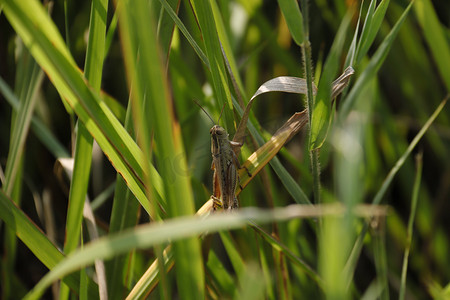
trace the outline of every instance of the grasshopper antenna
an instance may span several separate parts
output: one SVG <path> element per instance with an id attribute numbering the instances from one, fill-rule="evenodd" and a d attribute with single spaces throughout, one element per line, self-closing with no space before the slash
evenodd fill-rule
<path id="1" fill-rule="evenodd" d="M 218 124 L 220 120 L 225 107 L 226 102 L 225 104 L 224 102 L 224 104 L 221 111 L 218 121 Z"/>
<path id="2" fill-rule="evenodd" d="M 203 111 L 213 123 L 215 125 L 216 125 L 215 121 L 213 119 L 208 113 L 197 101 L 193 99 L 193 100 Z M 219 118 L 220 120 L 220 117 Z"/>

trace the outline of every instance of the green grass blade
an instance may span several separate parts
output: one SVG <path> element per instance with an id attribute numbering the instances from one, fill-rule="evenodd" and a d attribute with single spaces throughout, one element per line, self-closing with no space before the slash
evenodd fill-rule
<path id="1" fill-rule="evenodd" d="M 170 5 L 166 0 L 159 0 L 164 8 L 170 16 L 175 23 L 179 29 L 183 34 L 194 50 L 205 65 L 209 68 L 209 63 L 208 59 L 201 48 L 200 47 L 184 25 Z"/>
<path id="2" fill-rule="evenodd" d="M 61 263 L 46 275 L 33 289 L 28 295 L 26 299 L 36 299 L 53 281 L 95 261 L 97 259 L 107 259 L 133 249 L 143 249 L 169 241 L 173 242 L 191 237 L 200 235 L 206 232 L 211 233 L 222 230 L 230 230 L 244 227 L 251 221 L 260 224 L 276 221 L 283 221 L 295 218 L 312 218 L 320 216 L 341 215 L 345 211 L 334 206 L 324 207 L 313 207 L 310 205 L 296 205 L 283 208 L 278 208 L 267 210 L 252 208 L 244 208 L 234 213 L 230 214 L 221 213 L 213 214 L 207 217 L 187 216 L 165 220 L 165 222 L 154 222 L 150 224 L 140 226 L 132 230 L 128 230 L 115 235 L 101 238 L 88 244 L 81 250 L 77 250 L 71 254 Z"/>
<path id="3" fill-rule="evenodd" d="M 325 140 L 331 123 L 331 113 L 332 105 L 331 98 L 332 82 L 336 75 L 338 70 L 340 57 L 345 40 L 347 29 L 351 19 L 351 14 L 347 14 L 342 21 L 337 33 L 334 41 L 325 63 L 321 78 L 319 83 L 317 95 L 314 104 L 310 131 L 310 150 L 320 148 Z"/>
<path id="4" fill-rule="evenodd" d="M 30 62 L 23 68 L 26 75 L 20 90 L 21 96 L 18 113 L 12 128 L 11 136 L 11 140 L 5 174 L 6 181 L 2 189 L 10 196 L 14 185 L 15 177 L 24 148 L 25 142 L 31 121 L 36 100 L 36 92 L 41 82 L 43 73 L 37 64 L 26 54 L 23 55 L 23 63 Z"/>
<path id="5" fill-rule="evenodd" d="M 431 51 L 436 65 L 448 91 L 450 91 L 450 72 L 448 72 L 450 64 L 450 48 L 448 40 L 448 36 L 445 36 L 445 28 L 440 25 L 438 18 L 432 4 L 429 0 L 417 0 L 414 8 L 420 25 L 423 29 L 426 40 Z"/>
<path id="6" fill-rule="evenodd" d="M 278 3 L 285 19 L 290 32 L 292 37 L 296 44 L 300 46 L 303 43 L 304 39 L 303 17 L 301 12 L 299 8 L 298 2 L 295 0 L 278 0 Z"/>
<path id="7" fill-rule="evenodd" d="M 422 155 L 420 152 L 416 157 L 416 174 L 413 189 L 410 214 L 409 217 L 407 231 L 407 238 L 406 245 L 404 253 L 402 269 L 400 284 L 399 300 L 405 300 L 406 281 L 408 264 L 409 255 L 412 241 L 414 218 L 415 219 L 421 181 L 423 163 L 422 159 Z"/>
<path id="8" fill-rule="evenodd" d="M 409 145 L 407 149 L 403 154 L 398 160 L 385 179 L 382 185 L 372 201 L 372 204 L 376 205 L 380 204 L 382 199 L 394 177 L 405 162 L 407 158 L 426 132 L 437 117 L 444 107 L 448 100 L 449 96 L 443 100 L 423 126 L 414 138 Z"/>
<path id="9" fill-rule="evenodd" d="M 234 129 L 233 122 L 232 107 L 232 101 L 230 91 L 227 80 L 227 75 L 222 55 L 221 48 L 214 19 L 214 15 L 210 5 L 209 1 L 205 1 L 193 0 L 192 2 L 195 7 L 196 14 L 203 38 L 204 44 L 205 42 L 206 55 L 210 64 L 210 68 L 215 98 L 216 98 L 220 107 L 222 107 L 226 102 L 228 109 L 224 110 L 223 116 L 225 127 L 228 131 L 231 134 Z"/>
<path id="10" fill-rule="evenodd" d="M 69 197 L 69 203 L 67 219 L 66 230 L 71 235 L 66 235 L 64 250 L 65 253 L 69 253 L 77 247 L 79 240 L 83 211 L 84 203 L 88 189 L 92 156 L 92 147 L 93 139 L 83 124 L 79 122 L 75 149 L 74 164 L 74 168 Z M 85 69 L 85 76 L 95 91 L 100 92 L 105 44 L 107 1 L 94 0 L 92 3 L 89 35 L 89 39 L 86 56 Z"/>
<path id="11" fill-rule="evenodd" d="M 366 54 L 375 39 L 376 35 L 380 28 L 390 1 L 388 0 L 384 0 L 380 2 L 375 11 L 375 6 L 377 1 L 372 0 L 369 6 L 369 10 L 368 10 L 362 31 L 360 40 L 359 40 L 357 49 L 356 64 L 358 64 Z"/>
<path id="12" fill-rule="evenodd" d="M 132 88 L 134 92 L 133 103 L 136 131 L 145 133 L 139 136 L 142 147 L 146 148 L 147 161 L 150 161 L 152 145 L 149 135 L 145 135 L 151 128 L 154 133 L 154 142 L 156 149 L 156 159 L 163 182 L 169 216 L 174 217 L 194 214 L 194 204 L 192 191 L 188 176 L 176 170 L 186 170 L 187 166 L 184 149 L 181 140 L 179 123 L 175 119 L 169 106 L 170 102 L 165 73 L 160 58 L 153 15 L 148 16 L 148 8 L 146 0 L 122 6 L 123 11 L 121 15 L 123 22 L 120 28 L 124 43 L 126 65 L 129 73 L 132 77 Z M 200 245 L 198 239 L 192 238 L 187 240 L 173 244 L 177 282 L 180 296 L 185 299 L 204 299 L 204 278 Z M 139 65 L 135 63 L 134 53 L 139 53 Z M 155 245 L 157 253 L 161 252 L 160 258 L 162 258 L 162 251 L 158 251 L 159 245 Z M 151 184 L 154 179 L 150 176 L 147 180 Z M 189 252 L 189 260 L 185 259 L 185 254 Z M 167 295 L 169 290 L 164 291 Z M 162 262 L 159 267 L 163 267 Z"/>
<path id="13" fill-rule="evenodd" d="M 339 116 L 340 119 L 344 119 L 349 113 L 354 104 L 357 100 L 360 95 L 362 91 L 367 85 L 376 75 L 378 71 L 383 63 L 404 21 L 408 15 L 413 3 L 412 1 L 405 10 L 394 26 L 390 32 L 383 41 L 371 59 L 369 63 L 365 69 L 356 81 L 348 96 L 346 98 L 340 109 Z"/>
<path id="14" fill-rule="evenodd" d="M 69 203 L 66 222 L 66 236 L 64 246 L 64 253 L 68 254 L 74 250 L 78 245 L 82 228 L 83 210 L 89 184 L 92 157 L 93 139 L 83 123 L 79 122 L 75 148 L 73 176 L 72 174 L 69 197 Z M 95 92 L 100 93 L 101 85 L 103 67 L 105 44 L 106 24 L 108 4 L 108 0 L 93 0 L 91 7 L 89 30 L 89 36 L 86 54 L 84 75 Z M 69 294 L 69 287 L 62 285 L 60 292 L 60 299 L 67 299 Z M 102 287 L 103 282 L 99 280 L 99 286 L 100 290 L 106 290 L 106 287 Z"/>

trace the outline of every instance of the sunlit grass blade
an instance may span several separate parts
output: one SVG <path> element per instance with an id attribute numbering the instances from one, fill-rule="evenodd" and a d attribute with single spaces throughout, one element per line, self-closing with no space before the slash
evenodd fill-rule
<path id="1" fill-rule="evenodd" d="M 207 217 L 191 216 L 186 216 L 167 220 L 163 223 L 154 223 L 140 226 L 132 230 L 127 230 L 115 235 L 101 238 L 86 245 L 82 250 L 78 250 L 71 254 L 62 262 L 48 273 L 33 289 L 25 299 L 35 299 L 55 280 L 93 262 L 97 259 L 107 259 L 133 249 L 144 249 L 169 240 L 173 242 L 206 233 L 211 233 L 223 230 L 230 230 L 245 227 L 249 221 L 260 224 L 276 221 L 284 221 L 295 218 L 309 218 L 331 216 L 341 216 L 347 212 L 343 206 L 329 205 L 314 206 L 308 205 L 292 205 L 287 207 L 268 210 L 253 208 L 243 208 L 236 212 L 228 214 L 224 213 L 213 214 Z M 386 215 L 386 210 L 372 207 L 363 207 L 355 210 L 355 214 L 362 217 L 381 216 Z"/>
<path id="2" fill-rule="evenodd" d="M 142 182 L 143 170 L 141 166 L 144 165 L 142 152 L 102 100 L 91 89 L 86 83 L 81 72 L 77 68 L 55 26 L 39 3 L 33 0 L 17 2 L 6 0 L 3 2 L 6 16 L 27 45 L 36 60 L 46 72 L 61 95 L 72 107 L 91 134 L 97 141 L 114 166 L 124 177 L 128 185 L 144 208 L 149 212 L 149 206 Z M 152 168 L 150 172 L 159 177 L 156 170 Z M 162 194 L 162 187 L 158 186 L 157 191 Z"/>
<path id="3" fill-rule="evenodd" d="M 411 208 L 408 221 L 407 234 L 406 245 L 404 253 L 400 285 L 399 300 L 405 300 L 406 281 L 408 264 L 409 255 L 411 246 L 413 231 L 414 219 L 415 219 L 421 181 L 423 164 L 422 157 L 422 153 L 419 153 L 416 157 L 416 174 L 414 183 L 413 187 L 413 191 L 411 203 Z"/>
<path id="4" fill-rule="evenodd" d="M 188 176 L 177 170 L 186 170 L 187 166 L 184 147 L 182 142 L 180 126 L 172 112 L 165 72 L 161 63 L 155 24 L 155 16 L 150 13 L 147 1 L 142 0 L 129 5 L 125 2 L 121 9 L 120 16 L 123 23 L 119 23 L 125 51 L 125 61 L 132 89 L 133 113 L 136 131 L 148 163 L 144 168 L 151 168 L 150 161 L 152 157 L 152 136 L 149 132 L 154 132 L 154 142 L 156 150 L 155 159 L 158 165 L 163 181 L 168 217 L 175 217 L 194 214 L 194 199 Z M 176 242 L 172 245 L 175 259 L 177 284 L 178 291 L 183 299 L 204 299 L 204 277 L 200 244 L 196 237 L 182 241 Z M 160 260 L 159 268 L 164 269 L 161 245 L 155 244 L 155 251 Z M 151 175 L 146 178 L 148 188 L 148 198 L 152 199 L 153 190 L 151 186 L 153 179 Z M 164 287 L 164 277 L 162 277 L 163 289 L 160 290 L 165 296 L 170 298 L 170 289 Z M 153 214 L 158 218 L 157 203 L 153 202 Z M 189 260 L 185 259 L 185 254 L 189 252 Z M 161 276 L 165 276 L 165 272 L 160 272 Z"/>

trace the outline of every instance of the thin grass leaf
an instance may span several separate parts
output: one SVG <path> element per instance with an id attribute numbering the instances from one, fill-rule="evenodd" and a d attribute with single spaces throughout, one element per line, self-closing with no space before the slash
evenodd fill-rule
<path id="1" fill-rule="evenodd" d="M 5 177 L 6 181 L 2 187 L 6 194 L 10 196 L 15 181 L 15 177 L 22 154 L 24 150 L 25 140 L 27 136 L 33 113 L 34 108 L 36 101 L 36 93 L 42 81 L 43 75 L 42 71 L 32 58 L 29 55 L 26 49 L 22 50 L 27 52 L 22 55 L 22 62 L 26 64 L 23 69 L 25 79 L 19 78 L 23 81 L 22 88 L 20 90 L 21 97 L 17 116 L 14 124 L 12 128 L 10 145 L 5 173 Z"/>
<path id="2" fill-rule="evenodd" d="M 205 45 L 206 55 L 210 64 L 211 78 L 212 76 L 214 94 L 221 108 L 226 103 L 228 107 L 224 112 L 223 116 L 225 127 L 229 132 L 234 129 L 232 111 L 232 103 L 230 91 L 227 80 L 226 71 L 224 64 L 216 27 L 214 19 L 214 15 L 210 5 L 209 1 L 205 1 L 193 0 L 192 2 L 195 8 L 196 15 L 202 34 Z"/>
<path id="3" fill-rule="evenodd" d="M 422 157 L 422 153 L 419 153 L 416 157 L 416 174 L 414 183 L 413 187 L 413 191 L 411 203 L 411 208 L 409 217 L 408 221 L 406 246 L 404 252 L 402 270 L 400 283 L 399 300 L 405 300 L 406 281 L 408 264 L 409 255 L 412 241 L 414 218 L 415 220 L 417 206 L 419 195 L 419 191 L 421 183 L 422 172 L 423 162 Z"/>
<path id="4" fill-rule="evenodd" d="M 339 110 L 339 117 L 342 121 L 349 113 L 354 104 L 359 97 L 362 91 L 367 85 L 376 75 L 378 71 L 383 63 L 394 41 L 401 26 L 408 15 L 413 3 L 412 1 L 405 10 L 394 26 L 390 32 L 383 41 L 371 59 L 369 63 L 365 69 L 356 81 L 352 89 Z"/>
<path id="5" fill-rule="evenodd" d="M 383 300 L 388 300 L 389 298 L 388 270 L 387 264 L 386 249 L 386 233 L 385 228 L 384 219 L 381 220 L 379 220 L 380 223 L 378 228 L 375 229 L 377 232 L 371 236 L 373 236 L 374 258 L 374 262 L 377 274 L 377 278 L 380 283 L 381 292 L 380 299 Z"/>
<path id="6" fill-rule="evenodd" d="M 300 46 L 303 43 L 304 39 L 303 17 L 300 11 L 298 3 L 296 0 L 278 0 L 278 3 L 285 19 L 290 32 L 292 37 L 296 44 Z"/>
<path id="7" fill-rule="evenodd" d="M 250 221 L 251 227 L 262 236 L 266 242 L 268 242 L 274 249 L 283 253 L 287 258 L 298 266 L 311 278 L 323 288 L 323 284 L 322 280 L 317 272 L 310 266 L 304 261 L 292 252 L 288 247 L 268 233 L 258 225 Z"/>
<path id="8" fill-rule="evenodd" d="M 339 61 L 345 40 L 347 29 L 351 19 L 351 13 L 348 13 L 343 19 L 339 28 L 323 69 L 322 76 L 319 83 L 318 92 L 314 104 L 309 139 L 310 150 L 320 148 L 326 139 L 331 122 L 332 96 L 332 81 L 338 70 Z"/>
<path id="9" fill-rule="evenodd" d="M 203 51 L 192 36 L 191 35 L 184 25 L 175 12 L 166 0 L 159 0 L 159 1 L 164 8 L 175 23 L 179 29 L 183 34 L 198 56 L 207 67 L 210 68 L 209 62 L 207 57 L 206 56 Z"/>
<path id="10" fill-rule="evenodd" d="M 92 157 L 93 139 L 86 127 L 80 122 L 78 125 L 78 129 L 75 147 L 73 174 L 70 187 L 69 202 L 66 224 L 66 236 L 64 244 L 64 253 L 68 254 L 74 250 L 78 245 L 81 232 L 81 227 L 83 216 L 83 209 L 85 202 L 89 184 Z M 108 6 L 108 0 L 93 0 L 91 7 L 88 44 L 87 46 L 85 66 L 85 76 L 94 91 L 100 93 L 104 56 L 107 12 Z M 107 299 L 107 289 L 105 280 L 99 280 L 99 287 L 100 299 Z M 67 299 L 69 295 L 69 290 L 67 286 L 62 286 L 60 292 L 60 299 Z M 99 279 L 104 279 L 104 274 L 97 274 Z"/>
<path id="11" fill-rule="evenodd" d="M 373 205 L 377 205 L 382 202 L 383 197 L 391 183 L 393 179 L 405 162 L 407 158 L 418 143 L 434 121 L 442 110 L 448 100 L 449 96 L 443 100 L 418 133 L 411 142 L 406 150 L 398 160 L 385 179 L 382 185 L 379 189 L 372 202 Z M 369 227 L 369 225 L 366 221 L 355 243 L 345 266 L 344 272 L 350 274 L 350 278 L 353 276 L 357 261 L 361 252 L 363 245 L 364 239 Z M 348 285 L 349 287 L 350 283 L 349 281 Z"/>

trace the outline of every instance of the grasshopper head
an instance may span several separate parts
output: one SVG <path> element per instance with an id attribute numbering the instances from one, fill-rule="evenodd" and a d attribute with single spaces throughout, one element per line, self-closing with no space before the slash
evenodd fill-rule
<path id="1" fill-rule="evenodd" d="M 213 136 L 217 136 L 219 138 L 224 137 L 228 137 L 228 134 L 224 128 L 218 125 L 214 125 L 210 130 L 210 134 Z"/>

